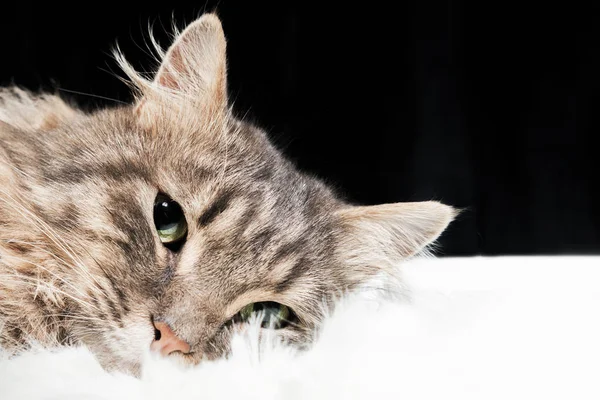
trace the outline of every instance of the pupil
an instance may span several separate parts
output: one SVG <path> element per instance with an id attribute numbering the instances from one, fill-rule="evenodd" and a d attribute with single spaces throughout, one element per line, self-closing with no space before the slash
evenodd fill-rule
<path id="1" fill-rule="evenodd" d="M 153 212 L 154 224 L 161 242 L 165 247 L 174 252 L 179 251 L 184 244 L 187 231 L 187 227 L 186 220 L 180 205 L 165 194 L 161 193 L 156 196 L 153 208 Z"/>
<path id="2" fill-rule="evenodd" d="M 154 218 L 157 229 L 162 230 L 167 229 L 174 224 L 180 222 L 183 214 L 181 209 L 179 205 L 175 202 L 171 200 L 164 199 L 160 199 L 155 205 L 154 212 Z"/>

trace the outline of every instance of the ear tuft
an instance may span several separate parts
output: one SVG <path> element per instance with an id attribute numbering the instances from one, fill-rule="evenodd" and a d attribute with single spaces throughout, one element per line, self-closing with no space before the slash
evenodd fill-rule
<path id="1" fill-rule="evenodd" d="M 139 98 L 134 112 L 144 121 L 151 122 L 156 110 L 172 109 L 177 110 L 186 105 L 196 110 L 203 110 L 205 115 L 212 115 L 227 109 L 226 49 L 226 40 L 219 18 L 214 14 L 205 14 L 186 27 L 176 38 L 165 54 L 157 73 L 152 81 L 135 71 L 118 49 L 114 52 L 116 59 L 123 71 L 128 75 L 132 85 L 139 94 Z"/>

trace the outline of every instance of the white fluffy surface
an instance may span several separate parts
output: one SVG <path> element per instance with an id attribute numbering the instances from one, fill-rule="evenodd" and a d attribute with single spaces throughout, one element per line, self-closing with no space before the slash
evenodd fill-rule
<path id="1" fill-rule="evenodd" d="M 262 399 L 600 399 L 600 257 L 501 257 L 497 258 L 463 258 L 413 261 L 404 266 L 404 277 L 412 299 L 400 302 L 368 300 L 363 296 L 345 300 L 328 323 L 315 349 L 303 354 L 294 354 L 283 348 L 269 350 L 259 355 L 241 337 L 235 344 L 233 357 L 226 361 L 207 363 L 184 369 L 164 360 L 149 357 L 141 379 L 104 372 L 84 348 L 45 352 L 32 352 L 9 360 L 0 356 L 0 399 Z"/>

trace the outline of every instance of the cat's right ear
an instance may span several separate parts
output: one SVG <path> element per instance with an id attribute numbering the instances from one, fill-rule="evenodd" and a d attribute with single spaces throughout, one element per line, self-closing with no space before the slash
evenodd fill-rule
<path id="1" fill-rule="evenodd" d="M 207 112 L 215 112 L 227 108 L 226 51 L 226 41 L 220 20 L 215 14 L 205 14 L 192 23 L 176 37 L 173 43 L 165 54 L 154 80 L 142 90 L 142 97 L 136 107 L 136 113 L 143 113 L 148 103 L 155 102 L 169 103 L 174 99 L 183 101 Z"/>
<path id="2" fill-rule="evenodd" d="M 360 281 L 367 278 L 378 271 L 392 269 L 404 260 L 422 251 L 429 245 L 434 242 L 459 212 L 452 207 L 433 201 L 422 202 L 385 204 L 372 206 L 350 206 L 337 211 L 336 215 L 339 219 L 342 227 L 342 237 L 340 245 L 340 254 L 349 268 L 352 280 Z"/>

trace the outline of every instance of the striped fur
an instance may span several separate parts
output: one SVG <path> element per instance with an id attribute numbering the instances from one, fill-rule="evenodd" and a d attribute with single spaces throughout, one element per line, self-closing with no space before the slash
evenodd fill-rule
<path id="1" fill-rule="evenodd" d="M 298 324 L 278 331 L 282 339 L 302 345 L 309 343 L 331 300 L 375 273 L 387 269 L 424 248 L 439 235 L 455 215 L 453 208 L 433 202 L 354 207 L 339 200 L 323 183 L 296 170 L 268 140 L 263 130 L 235 117 L 227 101 L 225 40 L 218 17 L 207 13 L 176 37 L 153 81 L 135 73 L 122 56 L 117 57 L 138 96 L 135 104 L 85 114 L 51 94 L 36 95 L 13 87 L 0 91 L 0 332 L 0 346 L 17 352 L 34 341 L 46 346 L 86 344 L 106 368 L 137 373 L 141 357 L 155 335 L 151 319 L 162 319 L 193 347 L 190 355 L 173 355 L 189 362 L 218 358 L 228 352 L 230 332 L 225 323 L 247 303 L 272 300 L 291 307 L 299 317 Z M 180 251 L 174 253 L 162 246 L 153 225 L 153 203 L 158 192 L 165 192 L 182 206 L 188 225 L 188 238 Z"/>

